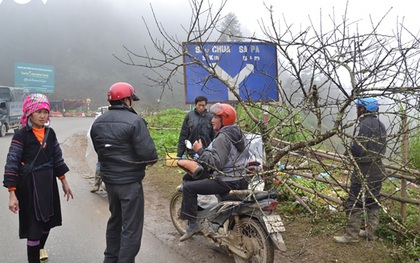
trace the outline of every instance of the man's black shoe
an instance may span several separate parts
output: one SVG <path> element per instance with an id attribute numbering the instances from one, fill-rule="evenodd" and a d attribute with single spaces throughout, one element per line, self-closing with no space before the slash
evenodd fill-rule
<path id="1" fill-rule="evenodd" d="M 187 229 L 187 230 L 183 236 L 181 236 L 180 241 L 181 242 L 182 242 L 190 238 L 195 234 L 201 231 L 202 229 L 201 223 L 198 221 L 194 221 L 190 223 Z"/>

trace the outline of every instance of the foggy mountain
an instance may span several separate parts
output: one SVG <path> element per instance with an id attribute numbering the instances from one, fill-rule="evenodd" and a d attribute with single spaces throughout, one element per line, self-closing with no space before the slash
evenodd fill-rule
<path id="1" fill-rule="evenodd" d="M 129 82 L 134 86 L 141 100 L 140 104 L 142 108 L 156 109 L 157 100 L 163 90 L 148 86 L 144 74 L 148 73 L 142 68 L 125 65 L 114 58 L 112 54 L 126 59 L 123 44 L 136 53 L 142 50 L 150 41 L 141 16 L 149 16 L 152 23 L 150 7 L 145 1 L 127 0 L 50 0 L 44 5 L 41 0 L 33 0 L 25 5 L 20 5 L 11 0 L 3 0 L 0 5 L 0 33 L 1 37 L 0 60 L 0 85 L 14 86 L 14 68 L 15 62 L 19 62 L 55 66 L 55 93 L 47 95 L 52 99 L 81 99 L 92 98 L 92 107 L 106 105 L 106 93 L 112 84 L 119 81 Z M 167 90 L 159 108 L 177 107 L 186 108 L 184 101 L 184 86 L 178 83 L 173 94 Z"/>

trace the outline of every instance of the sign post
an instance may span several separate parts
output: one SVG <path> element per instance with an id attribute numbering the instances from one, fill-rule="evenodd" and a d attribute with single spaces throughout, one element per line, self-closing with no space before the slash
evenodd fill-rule
<path id="1" fill-rule="evenodd" d="M 245 42 L 231 42 L 223 43 L 217 42 L 211 43 L 184 43 L 184 48 L 188 54 L 184 55 L 184 70 L 186 99 L 186 103 L 194 103 L 194 98 L 200 95 L 207 97 L 209 102 L 235 102 L 237 99 L 225 83 L 234 88 L 234 89 L 244 101 L 261 101 L 263 102 L 279 100 L 277 85 L 277 55 L 275 45 L 263 43 Z M 220 79 L 216 78 L 216 74 Z"/>
<path id="2" fill-rule="evenodd" d="M 22 63 L 18 62 L 19 63 L 15 63 L 15 75 L 14 86 L 28 89 L 30 93 L 54 93 L 54 67 L 52 66 L 39 65 L 35 64 Z"/>

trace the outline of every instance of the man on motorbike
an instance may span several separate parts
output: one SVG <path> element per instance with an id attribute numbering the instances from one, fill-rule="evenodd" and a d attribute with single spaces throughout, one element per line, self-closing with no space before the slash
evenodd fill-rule
<path id="1" fill-rule="evenodd" d="M 216 103 L 210 108 L 210 112 L 214 114 L 212 120 L 213 128 L 216 132 L 215 138 L 208 147 L 204 150 L 201 140 L 194 141 L 193 148 L 199 157 L 197 161 L 206 165 L 212 172 L 212 177 L 208 179 L 189 181 L 183 181 L 183 200 L 181 210 L 181 218 L 188 220 L 188 227 L 186 232 L 180 239 L 181 242 L 187 240 L 202 229 L 201 223 L 197 216 L 197 195 L 227 194 L 230 190 L 245 189 L 248 187 L 248 182 L 244 177 L 246 164 L 249 154 L 246 147 L 246 140 L 240 128 L 234 124 L 236 120 L 236 112 L 234 108 L 227 104 Z"/>

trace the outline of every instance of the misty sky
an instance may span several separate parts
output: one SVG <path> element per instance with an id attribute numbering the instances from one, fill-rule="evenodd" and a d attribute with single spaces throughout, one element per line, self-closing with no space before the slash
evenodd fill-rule
<path id="1" fill-rule="evenodd" d="M 54 65 L 56 72 L 56 93 L 63 97 L 82 98 L 89 97 L 99 105 L 104 103 L 106 90 L 115 82 L 124 80 L 133 84 L 139 92 L 149 101 L 156 102 L 161 91 L 148 87 L 144 72 L 139 68 L 123 65 L 113 57 L 113 54 L 123 57 L 127 55 L 122 46 L 126 46 L 134 52 L 143 53 L 145 45 L 152 50 L 143 20 L 144 19 L 151 29 L 155 29 L 151 8 L 152 5 L 157 18 L 167 32 L 178 37 L 182 42 L 185 35 L 184 28 L 189 28 L 191 17 L 190 1 L 184 0 L 20 0 L 28 3 L 23 5 L 11 0 L 0 0 L 0 34 L 2 38 L 0 46 L 0 85 L 13 86 L 13 71 L 15 62 L 22 62 L 45 65 Z M 297 30 L 308 27 L 311 21 L 317 26 L 322 9 L 322 20 L 328 22 L 333 12 L 339 21 L 345 11 L 347 0 L 307 0 L 291 1 L 269 0 L 229 0 L 222 14 L 235 13 L 242 27 L 242 33 L 246 36 L 256 35 L 261 38 L 260 23 L 269 23 L 268 17 L 269 13 L 264 5 L 273 6 L 276 23 L 283 24 L 283 19 Z M 369 27 L 371 18 L 375 24 L 389 11 L 383 27 L 391 32 L 401 20 L 415 36 L 418 32 L 417 17 L 418 7 L 413 5 L 416 1 L 401 0 L 397 1 L 386 0 L 381 1 L 351 0 L 348 6 L 348 21 L 357 21 L 360 28 Z M 181 83 L 175 87 L 176 94 L 167 94 L 166 101 L 177 104 L 183 104 L 183 87 Z M 214 8 L 218 8 L 221 0 L 210 0 Z M 162 37 L 155 31 L 154 38 Z"/>
<path id="2" fill-rule="evenodd" d="M 379 1 L 353 0 L 347 2 L 347 0 L 304 0 L 292 1 L 270 0 L 254 0 L 250 1 L 238 0 L 228 0 L 225 9 L 225 13 L 234 12 L 243 27 L 243 33 L 253 34 L 254 33 L 259 34 L 260 29 L 259 25 L 261 21 L 269 22 L 268 17 L 269 13 L 266 7 L 273 7 L 274 15 L 277 21 L 285 19 L 289 24 L 293 24 L 299 26 L 308 26 L 311 20 L 318 24 L 321 12 L 323 17 L 323 21 L 329 21 L 328 17 L 334 13 L 337 18 L 341 17 L 347 8 L 348 19 L 353 22 L 357 21 L 360 26 L 370 28 L 371 21 L 378 22 L 387 14 L 385 25 L 390 28 L 395 28 L 397 21 L 402 22 L 412 31 L 418 32 L 418 10 L 419 4 L 411 0 L 383 0 Z M 151 3 L 159 17 L 164 21 L 171 20 L 170 24 L 174 22 L 170 17 L 173 17 L 173 10 L 184 10 L 186 14 L 190 12 L 189 4 L 188 0 L 154 0 L 150 1 L 139 1 L 143 7 L 147 3 Z M 220 6 L 221 0 L 211 0 L 210 2 L 216 7 Z M 121 2 L 126 3 L 131 1 L 111 1 L 114 5 L 119 6 Z M 175 15 L 174 18 L 184 17 L 188 23 L 189 17 Z"/>

